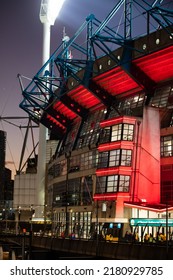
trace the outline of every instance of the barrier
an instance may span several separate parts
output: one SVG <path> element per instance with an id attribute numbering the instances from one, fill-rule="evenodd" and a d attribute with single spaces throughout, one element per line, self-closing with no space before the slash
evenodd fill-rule
<path id="1" fill-rule="evenodd" d="M 166 244 L 155 244 L 144 243 L 136 242 L 138 243 L 122 242 L 116 242 L 104 241 L 92 240 L 61 238 L 52 237 L 32 236 L 32 243 L 30 238 L 25 238 L 25 245 L 30 251 L 34 252 L 35 249 L 42 251 L 52 252 L 55 257 L 57 256 L 57 258 L 62 255 L 70 256 L 70 254 L 76 256 L 84 256 L 93 258 L 121 260 L 146 260 L 150 259 L 157 260 L 162 260 L 166 259 L 173 260 L 173 244 L 169 244 L 167 247 Z M 17 240 L 20 244 L 24 236 L 14 238 L 15 243 Z M 4 258 L 3 257 L 3 249 L 4 248 L 0 247 L 0 259 Z M 8 237 L 9 242 L 12 242 L 13 238 L 11 236 L 10 241 Z M 6 240 L 5 236 L 3 240 Z"/>

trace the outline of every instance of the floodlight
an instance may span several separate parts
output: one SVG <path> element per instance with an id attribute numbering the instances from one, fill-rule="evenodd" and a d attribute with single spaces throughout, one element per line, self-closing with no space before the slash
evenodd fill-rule
<path id="1" fill-rule="evenodd" d="M 40 19 L 42 23 L 49 23 L 50 25 L 54 25 L 54 23 L 62 7 L 65 0 L 42 0 L 40 10 Z"/>

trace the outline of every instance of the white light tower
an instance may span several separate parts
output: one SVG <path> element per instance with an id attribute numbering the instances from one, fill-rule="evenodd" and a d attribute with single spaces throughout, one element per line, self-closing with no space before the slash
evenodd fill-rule
<path id="1" fill-rule="evenodd" d="M 35 218 L 38 219 L 43 219 L 44 208 L 45 200 L 45 185 L 46 163 L 46 142 L 47 128 L 40 124 L 39 131 L 39 141 L 38 158 L 37 177 L 36 198 L 36 202 L 37 206 L 35 209 Z M 50 56 L 50 34 L 51 26 L 55 24 L 54 23 L 65 0 L 43 0 L 41 1 L 40 12 L 40 20 L 43 25 L 43 47 L 42 64 L 44 65 L 48 60 Z M 50 69 L 46 68 L 45 71 Z"/>

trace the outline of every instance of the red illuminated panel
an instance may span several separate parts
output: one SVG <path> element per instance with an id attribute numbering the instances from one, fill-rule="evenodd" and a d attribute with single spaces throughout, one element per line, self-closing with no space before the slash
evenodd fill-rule
<path id="1" fill-rule="evenodd" d="M 119 67 L 117 67 L 113 69 L 94 78 L 93 80 L 102 87 L 113 96 L 124 93 L 125 92 L 134 90 L 136 93 L 136 91 L 140 91 L 142 88 L 125 72 Z"/>
<path id="2" fill-rule="evenodd" d="M 135 124 L 136 121 L 137 120 L 131 117 L 122 116 L 120 117 L 114 118 L 106 120 L 101 121 L 100 123 L 100 127 L 105 128 L 103 127 L 107 127 L 117 124 L 122 123 Z"/>
<path id="3" fill-rule="evenodd" d="M 57 109 L 57 119 L 58 117 L 58 112 L 62 114 L 68 118 L 72 120 L 73 119 L 77 117 L 77 115 L 62 103 L 59 101 L 54 105 L 53 109 L 54 108 L 56 111 Z"/>
<path id="4" fill-rule="evenodd" d="M 122 192 L 120 193 L 108 193 L 100 194 L 96 194 L 93 196 L 94 200 L 114 200 L 119 197 L 128 198 L 129 198 L 129 195 L 126 193 L 122 193 Z"/>
<path id="5" fill-rule="evenodd" d="M 147 55 L 144 57 L 138 59 L 133 62 L 135 64 L 153 80 L 156 82 L 158 82 L 166 80 L 173 77 L 173 46 L 171 46 L 169 47 L 151 54 Z"/>
<path id="6" fill-rule="evenodd" d="M 132 170 L 130 167 L 121 166 L 117 166 L 119 167 L 112 167 L 97 169 L 96 171 L 96 175 L 99 176 L 104 176 L 115 175 L 119 174 L 124 175 L 129 175 L 130 177 Z"/>
<path id="7" fill-rule="evenodd" d="M 98 151 L 100 152 L 113 150 L 118 149 L 133 149 L 133 142 L 127 141 L 129 142 L 125 141 L 117 141 L 119 142 L 115 142 L 105 143 L 98 146 Z"/>
<path id="8" fill-rule="evenodd" d="M 82 86 L 80 86 L 70 91 L 69 95 L 71 99 L 72 99 L 78 103 L 85 108 L 89 109 L 90 108 L 95 106 L 101 103 L 99 99 L 95 97 L 92 93 Z"/>
<path id="9" fill-rule="evenodd" d="M 61 127 L 61 129 L 66 130 L 66 128 L 60 123 L 52 117 L 49 115 L 47 115 L 47 119 L 48 119 L 53 123 L 57 125 L 59 127 Z"/>

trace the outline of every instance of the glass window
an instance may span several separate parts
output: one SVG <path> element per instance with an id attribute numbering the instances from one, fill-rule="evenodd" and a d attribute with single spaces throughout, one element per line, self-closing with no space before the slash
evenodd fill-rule
<path id="1" fill-rule="evenodd" d="M 128 176 L 120 175 L 119 178 L 119 192 L 128 192 L 129 191 L 130 181 L 130 176 Z"/>
<path id="2" fill-rule="evenodd" d="M 131 141 L 133 140 L 133 135 L 134 125 L 130 124 L 124 124 L 123 127 L 123 133 L 122 140 L 126 140 Z"/>
<path id="3" fill-rule="evenodd" d="M 53 206 L 62 207 L 60 206 L 73 205 L 91 205 L 92 203 L 92 197 L 93 183 L 92 176 L 85 176 L 85 177 L 73 179 L 68 180 L 68 183 L 65 181 L 55 184 L 53 190 Z"/>
<path id="4" fill-rule="evenodd" d="M 121 150 L 121 160 L 120 165 L 123 166 L 131 166 L 132 156 L 132 151 L 130 150 L 123 150 L 125 149 Z"/>
<path id="5" fill-rule="evenodd" d="M 99 156 L 98 168 L 103 168 L 117 166 L 131 166 L 132 160 L 132 152 L 131 150 L 127 150 L 121 149 L 123 150 L 118 149 L 116 150 L 108 151 L 100 153 Z"/>
<path id="6" fill-rule="evenodd" d="M 90 114 L 85 122 L 81 125 L 81 129 L 76 146 L 76 148 L 80 148 L 85 147 L 92 144 L 96 144 L 98 141 L 100 133 L 100 121 L 102 121 L 105 117 L 106 111 L 102 110 L 99 110 L 94 113 Z"/>
<path id="7" fill-rule="evenodd" d="M 130 124 L 117 124 L 119 125 L 112 126 L 112 132 L 111 141 L 117 141 L 124 140 L 131 141 L 133 140 L 134 130 L 134 125 Z"/>
<path id="8" fill-rule="evenodd" d="M 118 175 L 114 175 L 116 176 L 108 176 L 107 181 L 107 192 L 117 192 L 118 188 Z"/>
<path id="9" fill-rule="evenodd" d="M 161 137 L 161 157 L 173 156 L 173 135 L 167 135 L 169 136 L 165 136 Z"/>
<path id="10" fill-rule="evenodd" d="M 104 168 L 108 167 L 108 160 L 109 152 L 107 151 L 105 152 L 103 152 L 99 154 L 98 167 L 100 168 Z"/>
<path id="11" fill-rule="evenodd" d="M 111 141 L 120 141 L 121 140 L 122 128 L 122 124 L 117 124 L 119 125 L 112 126 L 112 132 Z"/>
<path id="12" fill-rule="evenodd" d="M 173 95 L 172 94 L 172 84 L 171 86 L 165 85 L 167 86 L 164 86 L 155 90 L 154 96 L 152 97 L 150 103 L 153 106 L 158 107 L 162 108 L 160 107 L 165 107 L 169 105 L 169 96 Z"/>
<path id="13" fill-rule="evenodd" d="M 109 160 L 109 167 L 115 166 L 119 166 L 120 164 L 120 150 L 115 150 L 108 152 L 110 153 Z"/>
<path id="14" fill-rule="evenodd" d="M 106 143 L 110 142 L 111 131 L 111 127 L 105 127 L 105 128 L 101 130 L 100 136 L 99 139 L 99 143 Z"/>
<path id="15" fill-rule="evenodd" d="M 101 177 L 97 177 L 96 194 L 97 193 L 105 193 L 106 191 L 106 183 L 107 177 L 103 176 Z"/>
<path id="16" fill-rule="evenodd" d="M 115 192 L 113 193 L 120 192 L 129 192 L 130 182 L 130 176 L 124 175 L 112 175 L 114 176 L 109 176 L 97 177 L 96 193 L 108 193 Z"/>

